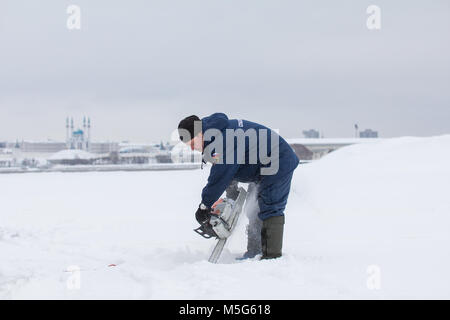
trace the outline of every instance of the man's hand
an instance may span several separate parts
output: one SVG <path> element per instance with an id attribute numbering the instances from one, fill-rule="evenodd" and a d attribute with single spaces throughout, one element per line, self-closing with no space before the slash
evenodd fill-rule
<path id="1" fill-rule="evenodd" d="M 203 204 L 201 204 L 198 209 L 196 213 L 195 212 L 195 217 L 199 224 L 204 225 L 205 223 L 209 223 L 209 221 L 211 213 L 211 208 L 207 207 Z"/>
<path id="2" fill-rule="evenodd" d="M 203 204 L 201 204 L 195 214 L 195 217 L 201 226 L 201 229 L 206 233 L 211 236 L 215 237 L 217 236 L 209 222 L 210 222 L 211 214 L 211 208 L 207 207 Z"/>

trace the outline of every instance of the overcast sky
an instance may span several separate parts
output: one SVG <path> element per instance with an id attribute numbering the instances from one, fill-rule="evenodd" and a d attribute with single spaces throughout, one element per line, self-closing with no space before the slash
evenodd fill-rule
<path id="1" fill-rule="evenodd" d="M 381 137 L 409 135 L 425 136 L 450 133 L 450 0 L 344 1 L 322 0 L 141 0 L 120 1 L 102 0 L 40 0 L 0 0 L 0 140 L 31 139 L 51 139 L 61 140 L 65 138 L 65 118 L 71 115 L 79 126 L 84 115 L 91 117 L 94 140 L 128 140 L 141 142 L 167 140 L 181 118 L 195 113 L 202 117 L 215 112 L 226 112 L 230 117 L 252 120 L 280 130 L 281 135 L 289 138 L 302 136 L 302 130 L 313 128 L 320 130 L 327 137 L 349 137 L 354 134 L 353 125 L 379 130 Z M 68 30 L 66 23 L 69 16 L 66 11 L 71 3 L 81 7 L 81 30 Z M 366 25 L 368 6 L 374 4 L 381 8 L 381 30 L 369 30 Z"/>

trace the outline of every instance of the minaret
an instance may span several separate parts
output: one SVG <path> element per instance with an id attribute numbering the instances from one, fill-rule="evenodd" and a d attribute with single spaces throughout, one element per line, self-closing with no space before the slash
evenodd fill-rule
<path id="1" fill-rule="evenodd" d="M 87 146 L 88 151 L 89 151 L 91 144 L 91 125 L 90 118 L 88 118 L 88 123 L 87 127 L 88 125 L 87 141 Z"/>
<path id="2" fill-rule="evenodd" d="M 73 116 L 71 119 L 71 136 L 70 141 L 71 141 L 70 145 L 70 149 L 74 149 L 75 145 L 74 147 L 73 139 L 72 134 L 73 136 L 74 129 Z"/>
<path id="3" fill-rule="evenodd" d="M 87 144 L 86 133 L 86 118 L 84 115 L 83 120 L 83 144 L 82 142 L 83 147 L 81 147 L 85 150 L 87 150 L 88 142 Z"/>
<path id="4" fill-rule="evenodd" d="M 69 149 L 70 147 L 70 139 L 69 122 L 69 117 L 67 117 L 66 120 L 66 148 Z"/>

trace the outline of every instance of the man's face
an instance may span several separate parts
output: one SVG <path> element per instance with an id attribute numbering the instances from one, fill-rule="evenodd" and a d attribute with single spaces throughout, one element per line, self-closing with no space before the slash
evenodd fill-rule
<path id="1" fill-rule="evenodd" d="M 199 133 L 199 134 L 185 144 L 187 145 L 192 149 L 190 150 L 195 150 L 201 152 L 203 151 L 203 137 L 202 133 Z"/>

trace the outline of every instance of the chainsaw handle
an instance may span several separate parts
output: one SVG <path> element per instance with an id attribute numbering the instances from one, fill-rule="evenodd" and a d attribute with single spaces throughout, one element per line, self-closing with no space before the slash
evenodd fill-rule
<path id="1" fill-rule="evenodd" d="M 215 236 L 211 235 L 204 230 L 203 226 L 199 226 L 198 228 L 194 229 L 195 232 L 201 236 L 206 239 L 209 239 Z"/>

